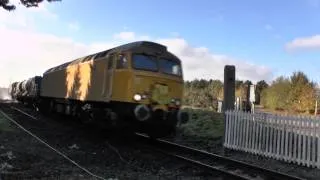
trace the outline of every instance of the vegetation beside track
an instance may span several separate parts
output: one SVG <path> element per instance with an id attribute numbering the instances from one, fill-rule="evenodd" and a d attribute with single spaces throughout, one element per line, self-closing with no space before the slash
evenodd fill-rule
<path id="1" fill-rule="evenodd" d="M 182 124 L 178 129 L 182 136 L 189 136 L 207 139 L 208 138 L 219 138 L 223 137 L 224 129 L 224 117 L 223 113 L 218 113 L 213 111 L 207 110 L 197 109 L 185 108 L 184 110 L 188 112 L 190 117 L 189 121 L 185 124 Z"/>

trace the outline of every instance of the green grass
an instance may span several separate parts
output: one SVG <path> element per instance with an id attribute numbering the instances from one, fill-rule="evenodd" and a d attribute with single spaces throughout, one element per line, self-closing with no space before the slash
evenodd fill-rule
<path id="1" fill-rule="evenodd" d="M 0 133 L 3 132 L 7 131 L 11 131 L 13 129 L 11 129 L 9 121 L 0 113 Z"/>
<path id="2" fill-rule="evenodd" d="M 218 113 L 211 111 L 207 110 L 195 109 L 191 109 L 185 108 L 184 111 L 188 112 L 190 117 L 189 121 L 185 124 L 182 125 L 178 128 L 181 133 L 186 136 L 190 136 L 202 138 L 220 138 L 223 136 L 224 132 L 224 116 L 222 113 Z"/>

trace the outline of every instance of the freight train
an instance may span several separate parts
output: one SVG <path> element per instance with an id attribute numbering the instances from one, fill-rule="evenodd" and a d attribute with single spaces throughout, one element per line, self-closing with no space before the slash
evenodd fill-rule
<path id="1" fill-rule="evenodd" d="M 138 41 L 125 44 L 113 48 L 73 60 L 49 69 L 44 72 L 42 76 L 36 76 L 26 80 L 12 83 L 9 88 L 9 93 L 13 99 L 23 103 L 31 104 L 41 112 L 46 113 L 61 113 L 76 117 L 83 123 L 103 122 L 113 127 L 125 125 L 132 127 L 137 130 L 146 133 L 152 137 L 161 137 L 166 136 L 174 132 L 178 122 L 184 122 L 188 121 L 189 115 L 181 110 L 181 105 L 184 84 L 182 64 L 181 60 L 176 56 L 167 50 L 166 46 L 154 42 L 146 41 Z"/>

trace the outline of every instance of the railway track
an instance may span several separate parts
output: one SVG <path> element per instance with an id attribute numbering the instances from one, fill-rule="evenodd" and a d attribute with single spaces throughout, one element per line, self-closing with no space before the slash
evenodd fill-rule
<path id="1" fill-rule="evenodd" d="M 151 140 L 148 136 L 141 134 L 136 133 L 137 138 L 143 143 L 157 151 L 179 159 L 214 171 L 220 174 L 228 179 L 238 179 L 249 180 L 255 179 L 274 180 L 278 179 L 285 180 L 300 180 L 301 178 L 278 172 L 264 168 L 255 166 L 250 164 L 225 157 L 219 155 L 196 149 L 164 140 L 159 139 L 157 140 Z"/>
<path id="2" fill-rule="evenodd" d="M 179 159 L 208 170 L 211 171 L 213 170 L 217 176 L 215 177 L 226 177 L 226 179 L 289 179 L 301 179 L 301 178 L 282 173 L 259 167 L 253 165 L 238 161 L 225 157 L 215 154 L 185 146 L 164 140 L 159 139 L 157 140 L 151 140 L 148 136 L 141 134 L 136 133 L 137 140 L 142 143 L 145 148 L 150 148 L 159 152 L 175 158 Z M 36 117 L 24 112 L 18 108 L 11 106 L 10 109 L 14 110 L 21 113 L 25 116 L 27 116 L 35 122 L 39 122 Z"/>
<path id="3" fill-rule="evenodd" d="M 67 160 L 79 168 L 86 172 L 86 174 L 94 178 L 98 179 L 102 179 L 97 175 L 85 168 L 85 166 L 81 166 L 77 163 L 85 164 L 82 160 L 82 163 L 70 153 L 62 154 L 63 151 L 66 152 L 66 150 L 61 143 L 65 144 L 69 144 L 71 143 L 61 142 L 65 139 L 55 134 L 61 134 L 64 132 L 57 131 L 53 131 L 53 129 L 57 129 L 57 123 L 54 123 L 55 119 L 53 120 L 48 119 L 44 120 L 42 116 L 38 116 L 37 113 L 32 111 L 33 110 L 26 109 L 18 105 L 9 105 L 0 105 L 0 112 L 12 117 L 11 121 L 17 121 L 13 123 L 22 128 L 28 129 L 29 133 L 31 133 L 41 138 L 42 139 L 36 138 L 40 141 L 44 140 L 44 141 L 48 142 L 47 146 L 51 149 L 55 148 L 49 144 L 59 144 L 54 151 L 55 151 L 62 156 Z M 138 142 L 134 136 L 129 137 L 130 140 L 125 140 L 126 145 L 131 149 L 139 149 L 136 151 L 143 154 L 138 154 L 138 160 L 140 156 L 146 156 L 143 161 L 150 161 L 151 157 L 152 161 L 156 160 L 157 163 L 151 162 L 142 162 L 140 166 L 136 167 L 139 163 L 136 158 L 124 158 L 123 160 L 117 149 L 120 143 L 122 147 L 121 142 L 118 144 L 114 139 L 108 137 L 104 138 L 101 133 L 99 136 L 91 135 L 100 139 L 108 139 L 108 149 L 113 148 L 112 153 L 117 153 L 117 156 L 119 156 L 121 161 L 129 166 L 136 171 L 140 171 L 146 168 L 144 164 L 152 164 L 149 169 L 156 170 L 152 168 L 156 168 L 158 164 L 164 163 L 162 161 L 166 162 L 166 164 L 161 166 L 161 171 L 162 171 L 169 166 L 168 170 L 165 170 L 165 172 L 169 171 L 176 176 L 175 178 L 182 179 L 196 176 L 196 179 L 202 178 L 207 179 L 213 177 L 220 179 L 222 176 L 218 173 L 214 173 L 211 171 L 200 167 L 196 167 L 193 165 L 189 165 L 183 161 L 177 160 L 171 157 L 167 156 L 160 155 L 160 157 L 164 157 L 163 159 L 159 159 L 159 155 L 153 151 L 149 151 L 148 149 L 144 149 L 143 146 L 138 145 L 140 141 Z M 93 133 L 94 129 L 93 130 L 87 129 L 81 129 L 81 131 L 90 131 L 85 135 L 89 135 Z M 53 136 L 59 140 L 55 141 L 57 140 L 52 141 Z M 82 148 L 83 152 L 85 147 L 78 143 Z M 165 178 L 171 174 L 163 174 Z M 111 148 L 109 143 L 116 145 L 115 147 L 111 146 Z M 103 157 L 100 152 L 99 158 Z M 71 123 L 76 126 L 77 123 Z M 123 140 L 122 136 L 119 140 Z M 137 144 L 138 148 L 134 148 Z M 98 157 L 95 154 L 94 158 Z M 76 131 L 72 132 L 78 134 Z M 104 174 L 102 171 L 100 174 Z M 94 141 L 97 143 L 97 140 Z M 48 127 L 50 126 L 54 128 Z M 156 176 L 159 178 L 160 176 Z M 103 158 L 107 159 L 106 157 Z"/>

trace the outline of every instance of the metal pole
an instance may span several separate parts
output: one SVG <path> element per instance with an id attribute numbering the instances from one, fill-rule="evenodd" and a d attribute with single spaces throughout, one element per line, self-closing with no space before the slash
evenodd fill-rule
<path id="1" fill-rule="evenodd" d="M 255 111 L 255 107 L 253 102 L 251 102 L 251 112 L 253 115 Z"/>
<path id="2" fill-rule="evenodd" d="M 315 109 L 315 115 L 314 113 L 315 117 L 317 115 L 317 111 L 318 107 L 317 108 L 318 104 L 317 106 L 317 100 L 316 98 Z"/>
<path id="3" fill-rule="evenodd" d="M 223 108 L 223 112 L 227 111 L 228 110 L 234 110 L 235 108 L 235 66 L 231 65 L 226 65 L 224 69 L 224 91 Z"/>

